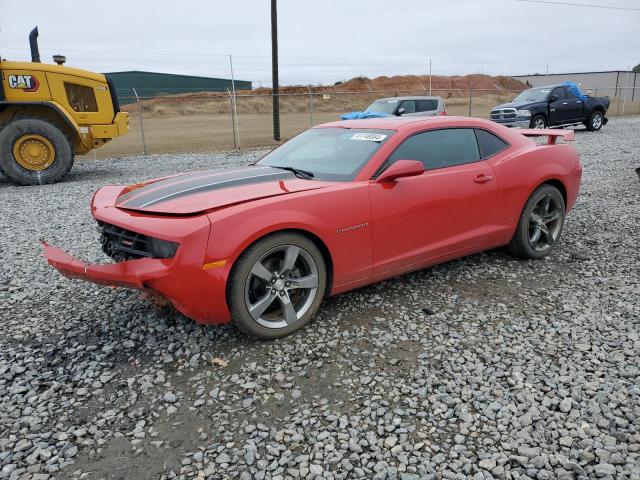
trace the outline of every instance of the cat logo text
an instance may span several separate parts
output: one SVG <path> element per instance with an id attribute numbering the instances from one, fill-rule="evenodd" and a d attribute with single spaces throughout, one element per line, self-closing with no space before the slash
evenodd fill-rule
<path id="1" fill-rule="evenodd" d="M 8 75 L 8 84 L 10 88 L 15 89 L 21 89 L 26 92 L 34 92 L 38 90 L 40 84 L 36 77 L 31 75 Z"/>

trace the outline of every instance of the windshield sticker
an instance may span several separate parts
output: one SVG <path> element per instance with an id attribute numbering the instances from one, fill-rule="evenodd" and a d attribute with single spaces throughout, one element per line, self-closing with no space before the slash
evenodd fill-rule
<path id="1" fill-rule="evenodd" d="M 387 103 L 398 103 L 398 100 L 388 100 Z"/>
<path id="2" fill-rule="evenodd" d="M 380 142 L 384 140 L 384 139 L 388 136 L 384 134 L 372 133 L 355 133 L 357 134 L 353 134 L 350 138 L 352 140 L 363 140 L 367 141 Z"/>

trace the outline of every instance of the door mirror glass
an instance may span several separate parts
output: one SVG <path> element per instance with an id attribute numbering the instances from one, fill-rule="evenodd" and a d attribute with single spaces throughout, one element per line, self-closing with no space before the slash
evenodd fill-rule
<path id="1" fill-rule="evenodd" d="M 379 175 L 376 180 L 377 183 L 391 182 L 404 177 L 418 176 L 426 172 L 422 162 L 413 160 L 397 160 Z"/>
<path id="2" fill-rule="evenodd" d="M 553 94 L 549 96 L 549 102 L 551 103 L 557 101 L 559 99 L 558 95 Z"/>
<path id="3" fill-rule="evenodd" d="M 400 116 L 406 112 L 406 109 L 403 107 L 402 107 L 398 109 L 396 114 L 399 116 Z"/>

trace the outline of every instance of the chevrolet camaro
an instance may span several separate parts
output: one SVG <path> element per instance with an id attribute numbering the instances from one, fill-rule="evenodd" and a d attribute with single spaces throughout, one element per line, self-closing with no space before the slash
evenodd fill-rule
<path id="1" fill-rule="evenodd" d="M 101 233 L 102 250 L 114 261 L 92 266 L 70 256 L 64 250 L 43 244 L 47 261 L 65 275 L 98 283 L 153 291 L 169 300 L 179 311 L 198 322 L 220 324 L 232 321 L 246 332 L 264 338 L 283 337 L 309 323 L 324 297 L 481 251 L 505 246 L 516 256 L 532 259 L 546 257 L 558 243 L 566 216 L 577 198 L 582 169 L 570 130 L 512 130 L 484 119 L 460 117 L 406 118 L 401 117 L 333 122 L 309 129 L 265 155 L 257 164 L 241 168 L 185 173 L 126 186 L 104 186 L 91 199 L 91 211 Z"/>

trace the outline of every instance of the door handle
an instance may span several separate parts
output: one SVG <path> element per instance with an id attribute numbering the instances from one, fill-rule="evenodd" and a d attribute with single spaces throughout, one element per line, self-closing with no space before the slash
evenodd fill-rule
<path id="1" fill-rule="evenodd" d="M 483 174 L 479 174 L 474 180 L 475 183 L 484 183 L 488 182 L 492 180 L 492 176 L 487 175 Z"/>

